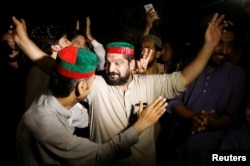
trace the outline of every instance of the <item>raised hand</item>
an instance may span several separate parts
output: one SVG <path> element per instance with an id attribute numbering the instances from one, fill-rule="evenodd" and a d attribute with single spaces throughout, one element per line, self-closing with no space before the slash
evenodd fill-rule
<path id="1" fill-rule="evenodd" d="M 12 18 L 12 20 L 14 24 L 14 27 L 12 24 L 10 31 L 13 35 L 14 39 L 17 44 L 21 43 L 23 40 L 28 38 L 27 28 L 25 20 L 23 19 L 18 20 L 14 15 Z"/>
<path id="2" fill-rule="evenodd" d="M 152 9 L 151 9 L 147 12 L 146 13 L 146 24 L 143 34 L 142 32 L 142 36 L 148 35 L 149 34 L 152 27 L 153 27 L 153 23 L 157 20 L 159 20 L 159 17 L 156 11 Z"/>
<path id="3" fill-rule="evenodd" d="M 91 34 L 90 24 L 91 25 L 90 17 L 86 17 L 86 35 L 89 41 L 92 41 L 93 39 L 93 38 Z"/>
<path id="4" fill-rule="evenodd" d="M 218 44 L 220 40 L 220 39 L 225 27 L 228 26 L 227 22 L 223 22 L 223 20 L 225 16 L 224 14 L 220 15 L 217 13 L 215 13 L 208 25 L 208 26 L 205 33 L 205 42 L 212 45 L 214 47 L 216 47 Z"/>
<path id="5" fill-rule="evenodd" d="M 158 16 L 157 12 L 152 9 L 150 9 L 146 14 L 147 27 L 148 25 L 151 29 L 152 26 L 154 21 L 159 20 L 159 16 Z"/>
<path id="6" fill-rule="evenodd" d="M 147 69 L 148 63 L 152 55 L 152 51 L 153 52 L 151 49 L 145 48 L 144 48 L 141 53 L 141 58 L 138 60 L 136 62 L 137 68 L 136 66 L 135 72 L 138 73 L 144 73 Z"/>
<path id="7" fill-rule="evenodd" d="M 14 25 L 12 31 L 14 39 L 19 48 L 42 70 L 50 75 L 52 72 L 56 61 L 52 57 L 48 55 L 44 52 L 30 39 L 28 35 L 27 30 L 26 24 L 24 19 L 22 19 L 18 20 L 17 18 L 13 16 L 12 19 Z"/>

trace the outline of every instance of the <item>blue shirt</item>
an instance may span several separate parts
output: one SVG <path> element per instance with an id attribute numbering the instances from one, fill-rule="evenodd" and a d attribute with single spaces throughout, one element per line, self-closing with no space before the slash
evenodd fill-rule
<path id="1" fill-rule="evenodd" d="M 215 110 L 215 117 L 221 114 L 230 114 L 233 121 L 238 119 L 240 111 L 240 106 L 242 97 L 245 90 L 245 82 L 246 78 L 245 73 L 242 69 L 236 66 L 226 62 L 225 62 L 220 66 L 212 73 L 208 72 L 208 68 L 205 68 L 198 78 L 180 95 L 169 101 L 168 106 L 168 111 L 172 112 L 176 105 L 184 105 L 190 110 L 195 112 L 199 112 L 203 110 Z M 207 165 L 207 158 L 209 149 L 216 149 L 218 145 L 221 135 L 224 131 L 220 129 L 212 130 L 208 130 L 201 132 L 199 132 L 193 135 L 187 134 L 191 132 L 190 127 L 185 121 L 178 121 L 179 123 L 174 122 L 173 130 L 174 135 L 171 137 L 180 138 L 184 139 L 180 141 L 182 150 L 180 153 L 186 156 L 180 159 L 186 165 Z M 172 143 L 175 144 L 176 140 L 174 138 Z"/>
<path id="2" fill-rule="evenodd" d="M 219 66 L 215 72 L 211 73 L 208 72 L 208 68 L 205 68 L 198 78 L 188 87 L 186 91 L 172 100 L 170 100 L 167 108 L 169 112 L 172 112 L 174 108 L 178 105 L 183 104 L 189 109 L 195 112 L 199 112 L 203 110 L 215 110 L 217 115 L 227 112 L 227 113 L 236 115 L 238 114 L 242 96 L 244 92 L 245 82 L 246 77 L 244 72 L 241 68 L 226 62 Z"/>

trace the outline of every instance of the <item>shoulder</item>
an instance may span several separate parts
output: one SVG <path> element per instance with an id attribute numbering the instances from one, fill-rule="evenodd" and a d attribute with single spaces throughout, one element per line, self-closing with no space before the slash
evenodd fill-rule
<path id="1" fill-rule="evenodd" d="M 225 62 L 224 65 L 225 67 L 232 70 L 236 72 L 239 72 L 244 73 L 244 72 L 243 68 L 240 67 L 231 63 L 227 62 Z"/>
<path id="2" fill-rule="evenodd" d="M 245 78 L 246 77 L 246 73 L 243 68 L 240 67 L 236 65 L 232 64 L 228 62 L 225 62 L 224 64 L 224 68 L 227 70 L 233 75 L 237 77 L 241 77 Z"/>
<path id="3" fill-rule="evenodd" d="M 104 80 L 103 76 L 100 75 L 96 75 L 95 78 L 94 82 L 96 83 L 101 82 L 105 82 L 106 84 L 105 78 Z"/>

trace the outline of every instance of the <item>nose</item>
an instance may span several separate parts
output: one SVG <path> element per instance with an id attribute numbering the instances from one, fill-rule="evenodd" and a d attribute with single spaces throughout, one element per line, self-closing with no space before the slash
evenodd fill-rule
<path id="1" fill-rule="evenodd" d="M 221 52 L 224 54 L 226 54 L 227 50 L 227 46 L 223 45 L 221 47 Z"/>
<path id="2" fill-rule="evenodd" d="M 232 47 L 226 44 L 221 44 L 220 47 L 221 52 L 224 54 L 228 54 L 230 52 L 231 48 Z"/>
<path id="3" fill-rule="evenodd" d="M 107 70 L 107 71 L 111 72 L 115 70 L 115 64 L 114 63 L 110 63 L 106 66 Z"/>

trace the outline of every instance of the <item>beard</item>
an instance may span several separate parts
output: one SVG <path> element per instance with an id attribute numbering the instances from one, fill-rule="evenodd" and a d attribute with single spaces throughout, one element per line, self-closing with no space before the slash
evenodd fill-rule
<path id="1" fill-rule="evenodd" d="M 222 65 L 227 59 L 226 58 L 222 60 L 218 60 L 215 56 L 215 58 L 211 57 L 208 62 L 209 66 L 217 68 L 218 67 Z M 224 56 L 226 57 L 225 54 Z M 221 53 L 220 55 L 222 55 Z"/>
<path id="2" fill-rule="evenodd" d="M 219 64 L 214 61 L 210 59 L 208 63 L 209 65 L 209 66 L 217 68 L 217 67 L 221 65 Z"/>
<path id="3" fill-rule="evenodd" d="M 125 75 L 126 76 L 121 77 L 120 73 L 110 72 L 104 74 L 104 77 L 106 81 L 109 85 L 114 85 L 118 86 L 123 85 L 128 82 L 129 78 L 131 73 L 128 71 L 127 71 Z M 115 76 L 114 75 L 120 76 L 118 78 L 114 78 L 111 76 Z"/>

